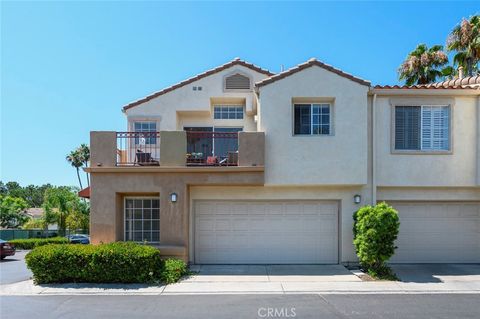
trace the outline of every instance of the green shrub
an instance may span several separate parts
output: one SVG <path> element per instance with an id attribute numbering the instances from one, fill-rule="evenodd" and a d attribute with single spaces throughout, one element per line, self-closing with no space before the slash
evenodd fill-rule
<path id="1" fill-rule="evenodd" d="M 162 282 L 169 284 L 172 283 L 177 282 L 180 278 L 186 274 L 187 274 L 187 267 L 186 263 L 182 260 L 176 259 L 167 259 L 163 261 L 163 268 L 161 274 L 161 278 Z"/>
<path id="2" fill-rule="evenodd" d="M 12 244 L 18 249 L 32 249 L 36 247 L 51 244 L 66 244 L 69 242 L 67 238 L 61 237 L 54 237 L 50 238 L 41 238 L 19 239 L 11 240 L 8 242 Z"/>
<path id="3" fill-rule="evenodd" d="M 353 230 L 354 234 L 354 243 L 357 255 L 362 266 L 372 273 L 381 273 L 388 272 L 386 263 L 393 254 L 396 248 L 394 243 L 397 238 L 400 224 L 397 211 L 392 207 L 383 202 L 374 206 L 367 206 L 363 207 L 354 214 L 354 226 Z"/>
<path id="4" fill-rule="evenodd" d="M 181 260 L 172 259 L 162 260 L 160 256 L 160 251 L 153 247 L 130 242 L 118 242 L 109 244 L 91 245 L 52 245 L 37 247 L 27 254 L 26 261 L 28 268 L 32 271 L 34 279 L 37 284 L 48 283 L 80 282 L 99 283 L 157 283 L 161 281 L 171 283 L 178 281 L 187 271 L 187 265 Z"/>

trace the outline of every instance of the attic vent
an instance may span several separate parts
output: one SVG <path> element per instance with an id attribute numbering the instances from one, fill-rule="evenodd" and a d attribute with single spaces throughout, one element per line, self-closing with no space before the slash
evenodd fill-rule
<path id="1" fill-rule="evenodd" d="M 250 88 L 250 78 L 241 74 L 238 73 L 233 75 L 226 77 L 225 82 L 225 89 L 230 90 L 249 90 Z"/>

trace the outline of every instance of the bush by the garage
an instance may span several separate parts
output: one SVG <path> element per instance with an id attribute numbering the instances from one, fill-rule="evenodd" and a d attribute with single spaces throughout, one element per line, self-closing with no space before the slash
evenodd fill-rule
<path id="1" fill-rule="evenodd" d="M 63 237 L 54 237 L 50 238 L 40 238 L 20 239 L 16 239 L 8 241 L 18 249 L 32 249 L 36 247 L 51 244 L 66 244 L 68 243 L 68 239 Z"/>
<path id="2" fill-rule="evenodd" d="M 163 264 L 163 268 L 161 274 L 161 281 L 168 284 L 176 282 L 184 275 L 187 273 L 187 266 L 185 262 L 181 260 L 175 259 L 166 259 Z"/>
<path id="3" fill-rule="evenodd" d="M 33 274 L 34 280 L 37 284 L 44 283 L 81 282 L 98 283 L 149 283 L 158 282 L 162 279 L 165 272 L 167 261 L 161 261 L 159 250 L 153 247 L 134 243 L 117 242 L 108 244 L 94 245 L 51 245 L 38 247 L 32 250 L 26 257 L 26 262 Z M 184 273 L 185 269 L 176 279 L 177 281 Z"/>
<path id="4" fill-rule="evenodd" d="M 362 266 L 370 273 L 377 277 L 388 276 L 392 275 L 391 271 L 386 263 L 393 255 L 396 249 L 395 244 L 399 230 L 400 223 L 397 210 L 385 203 L 380 203 L 375 206 L 367 206 L 363 207 L 354 214 L 354 226 L 353 230 L 354 234 L 354 243 L 357 255 Z"/>

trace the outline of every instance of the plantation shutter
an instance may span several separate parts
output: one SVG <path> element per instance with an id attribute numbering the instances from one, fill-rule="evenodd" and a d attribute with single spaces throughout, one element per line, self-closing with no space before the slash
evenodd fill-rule
<path id="1" fill-rule="evenodd" d="M 420 146 L 421 112 L 421 106 L 395 106 L 395 149 L 400 150 L 419 150 Z"/>
<path id="2" fill-rule="evenodd" d="M 422 106 L 422 150 L 448 150 L 450 146 L 449 133 L 450 112 L 448 106 Z"/>

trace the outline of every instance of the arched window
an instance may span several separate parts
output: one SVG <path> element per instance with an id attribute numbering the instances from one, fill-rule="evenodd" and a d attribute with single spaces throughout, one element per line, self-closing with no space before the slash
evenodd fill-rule
<path id="1" fill-rule="evenodd" d="M 235 73 L 235 74 L 227 76 L 225 79 L 225 90 L 250 90 L 251 88 L 250 82 L 250 78 L 247 76 L 239 73 Z"/>

